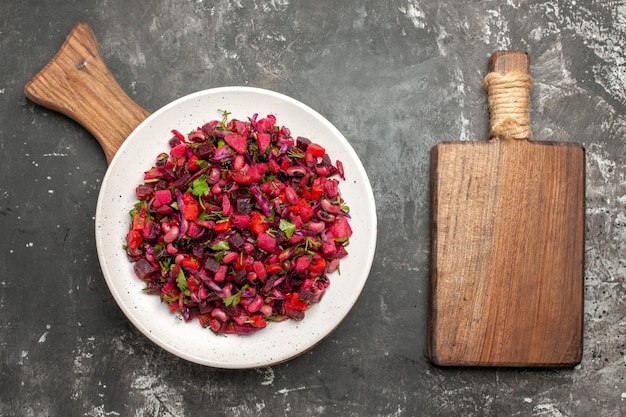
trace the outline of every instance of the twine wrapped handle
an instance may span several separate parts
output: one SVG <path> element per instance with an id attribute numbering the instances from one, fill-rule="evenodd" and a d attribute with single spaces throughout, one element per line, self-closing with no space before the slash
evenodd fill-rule
<path id="1" fill-rule="evenodd" d="M 517 139 L 532 139 L 529 110 L 530 98 L 530 92 L 532 85 L 532 79 L 529 73 L 529 58 L 526 53 L 517 51 L 498 51 L 492 57 L 490 65 L 490 72 L 484 79 L 484 87 L 487 92 L 490 115 L 490 129 L 489 138 L 499 138 L 504 140 Z"/>

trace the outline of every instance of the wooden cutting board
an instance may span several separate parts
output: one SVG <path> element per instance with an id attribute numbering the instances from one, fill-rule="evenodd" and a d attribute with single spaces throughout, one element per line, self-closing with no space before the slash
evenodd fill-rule
<path id="1" fill-rule="evenodd" d="M 530 140 L 529 106 L 530 92 L 529 59 L 527 53 L 502 51 L 494 54 L 490 63 L 490 74 L 485 80 L 491 112 L 490 139 L 484 142 L 444 142 L 433 147 L 431 165 L 432 219 L 431 299 L 429 325 L 429 356 L 435 364 L 451 366 L 567 367 L 579 363 L 582 355 L 583 317 L 585 164 L 584 148 L 578 144 Z"/>
<path id="2" fill-rule="evenodd" d="M 59 50 L 49 63 L 24 86 L 24 93 L 28 99 L 42 106 L 59 112 L 73 119 L 83 126 L 95 137 L 102 148 L 109 164 L 126 137 L 151 114 L 133 101 L 123 90 L 114 78 L 102 57 L 93 30 L 84 22 L 79 22 L 72 30 Z"/>

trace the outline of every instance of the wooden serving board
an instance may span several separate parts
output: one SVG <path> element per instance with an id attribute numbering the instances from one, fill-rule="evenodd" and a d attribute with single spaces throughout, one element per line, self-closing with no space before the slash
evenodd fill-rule
<path id="1" fill-rule="evenodd" d="M 438 365 L 456 366 L 567 367 L 579 363 L 582 355 L 583 311 L 585 165 L 584 148 L 577 144 L 494 137 L 484 142 L 444 142 L 433 147 L 431 165 L 432 220 L 431 299 L 429 323 L 429 356 Z M 528 55 L 522 52 L 498 52 L 492 58 L 489 70 L 507 74 L 514 71 L 529 72 Z"/>
<path id="2" fill-rule="evenodd" d="M 85 127 L 97 140 L 102 148 L 109 163 L 127 136 L 151 114 L 133 101 L 121 88 L 109 70 L 100 53 L 94 33 L 86 23 L 80 21 L 72 30 L 59 50 L 49 63 L 25 85 L 24 92 L 27 98 L 38 104 L 66 115 Z"/>

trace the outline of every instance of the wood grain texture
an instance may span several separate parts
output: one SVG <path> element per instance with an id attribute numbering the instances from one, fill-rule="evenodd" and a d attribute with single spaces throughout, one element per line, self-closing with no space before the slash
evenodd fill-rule
<path id="1" fill-rule="evenodd" d="M 109 163 L 118 149 L 127 137 L 150 113 L 134 102 L 121 88 L 107 67 L 101 56 L 93 31 L 86 23 L 80 22 L 73 29 L 57 53 L 46 66 L 25 85 L 24 92 L 27 98 L 38 104 L 66 115 L 81 124 L 97 139 L 103 150 Z"/>
<path id="2" fill-rule="evenodd" d="M 526 73 L 529 73 L 530 67 L 530 60 L 528 54 L 520 51 L 496 51 L 492 56 L 489 62 L 488 72 L 496 72 L 504 74 L 514 71 L 518 71 Z"/>
<path id="3" fill-rule="evenodd" d="M 444 142 L 433 147 L 431 163 L 432 226 L 431 291 L 429 329 L 429 356 L 439 365 L 476 366 L 565 367 L 579 363 L 582 355 L 583 313 L 585 163 L 584 148 L 577 144 L 494 138 L 484 142 Z M 524 60 L 518 56 L 498 63 L 497 54 L 491 68 L 500 71 L 523 70 Z"/>

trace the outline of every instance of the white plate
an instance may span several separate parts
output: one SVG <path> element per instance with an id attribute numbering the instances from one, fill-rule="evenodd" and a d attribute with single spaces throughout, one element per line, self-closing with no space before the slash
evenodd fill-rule
<path id="1" fill-rule="evenodd" d="M 288 360 L 307 351 L 332 332 L 348 314 L 360 294 L 369 274 L 376 246 L 377 224 L 373 193 L 365 171 L 356 153 L 341 133 L 321 115 L 305 105 L 289 97 L 266 90 L 244 87 L 225 87 L 202 91 L 181 98 L 160 109 L 138 126 L 122 145 L 110 164 L 102 183 L 96 210 L 96 242 L 100 264 L 109 289 L 119 306 L 131 322 L 153 342 L 175 355 L 195 363 L 221 368 L 250 368 L 266 366 Z M 136 201 L 134 190 L 142 181 L 144 172 L 154 165 L 156 157 L 160 152 L 167 152 L 172 129 L 188 132 L 211 120 L 222 118 L 220 110 L 230 111 L 232 117 L 244 120 L 256 113 L 261 117 L 274 113 L 278 124 L 289 128 L 293 136 L 304 136 L 325 147 L 332 160 L 341 160 L 345 168 L 346 180 L 340 183 L 340 190 L 351 211 L 353 235 L 347 248 L 349 255 L 341 260 L 340 272 L 329 275 L 331 283 L 320 303 L 311 307 L 303 320 L 272 323 L 254 334 L 246 336 L 233 335 L 219 336 L 201 327 L 198 321 L 184 322 L 161 303 L 159 297 L 143 293 L 144 283 L 135 277 L 132 266 L 123 249 L 131 219 L 128 213 Z"/>

